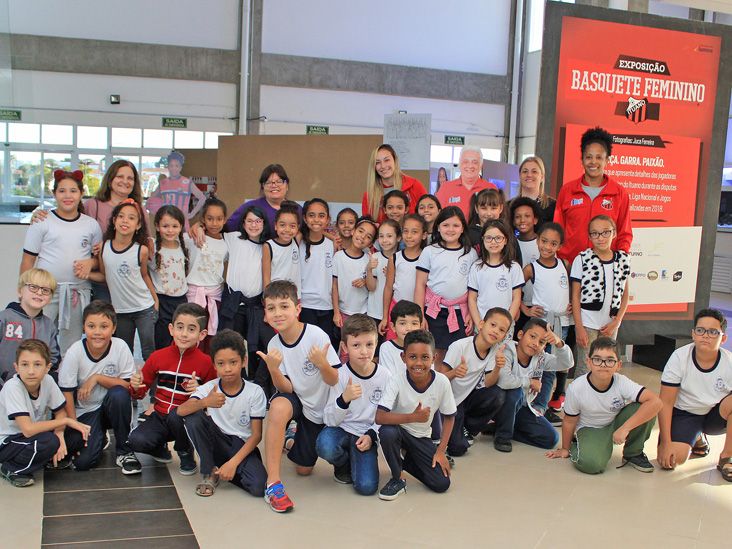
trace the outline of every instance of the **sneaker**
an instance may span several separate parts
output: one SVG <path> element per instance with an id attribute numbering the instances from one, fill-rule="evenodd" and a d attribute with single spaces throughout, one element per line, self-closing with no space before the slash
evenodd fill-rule
<path id="1" fill-rule="evenodd" d="M 467 440 L 467 441 L 469 447 L 473 445 L 475 441 L 473 435 L 469 433 L 467 429 L 463 427 L 463 432 L 464 436 Z"/>
<path id="2" fill-rule="evenodd" d="M 274 512 L 283 513 L 291 511 L 295 506 L 286 493 L 284 487 L 281 482 L 277 481 L 266 488 L 264 498 Z"/>
<path id="3" fill-rule="evenodd" d="M 455 466 L 455 461 L 453 457 L 448 454 L 446 454 L 446 458 L 451 468 L 454 468 Z"/>
<path id="4" fill-rule="evenodd" d="M 185 476 L 189 476 L 195 474 L 197 470 L 197 466 L 194 455 L 193 451 L 181 451 L 177 452 L 180 460 L 179 473 Z"/>
<path id="5" fill-rule="evenodd" d="M 552 408 L 548 408 L 543 416 L 549 421 L 549 423 L 554 426 L 561 426 L 563 421 L 562 417 L 557 414 Z"/>
<path id="6" fill-rule="evenodd" d="M 164 445 L 150 454 L 154 460 L 160 463 L 165 463 L 163 464 L 171 463 L 173 460 L 172 455 L 170 451 L 167 446 L 168 445 Z"/>
<path id="7" fill-rule="evenodd" d="M 512 442 L 506 439 L 496 438 L 494 441 L 494 448 L 498 451 L 506 453 L 512 452 Z"/>
<path id="8" fill-rule="evenodd" d="M 383 500 L 390 501 L 395 499 L 401 494 L 406 492 L 406 481 L 402 479 L 396 479 L 392 478 L 385 484 L 379 492 L 379 498 Z"/>
<path id="9" fill-rule="evenodd" d="M 57 462 L 55 467 L 52 460 L 47 463 L 45 467 L 46 470 L 64 470 L 69 468 L 72 464 L 72 456 L 68 455 Z"/>
<path id="10" fill-rule="evenodd" d="M 641 452 L 640 454 L 634 456 L 628 457 L 624 456 L 622 461 L 623 465 L 630 464 L 634 468 L 639 471 L 646 473 L 651 473 L 654 471 L 654 467 L 648 459 L 645 453 Z"/>
<path id="11" fill-rule="evenodd" d="M 31 474 L 22 475 L 10 472 L 2 465 L 0 468 L 0 475 L 8 481 L 12 485 L 19 488 L 28 487 L 33 485 L 35 481 L 33 475 Z"/>
<path id="12" fill-rule="evenodd" d="M 149 416 L 148 417 L 145 413 L 145 410 L 141 411 L 143 412 L 140 412 L 137 418 L 138 424 L 145 421 Z"/>
<path id="13" fill-rule="evenodd" d="M 136 457 L 134 453 L 130 452 L 130 453 L 117 456 L 116 461 L 117 466 L 121 467 L 123 475 L 129 475 L 138 474 L 142 472 L 142 467 L 139 461 Z"/>
<path id="14" fill-rule="evenodd" d="M 104 431 L 103 446 L 102 451 L 106 450 L 110 445 L 110 438 L 108 433 L 106 430 Z"/>
<path id="15" fill-rule="evenodd" d="M 297 433 L 297 425 L 295 422 L 291 422 L 286 430 L 284 444 L 283 449 L 286 454 L 289 450 L 294 446 L 296 431 Z"/>
<path id="16" fill-rule="evenodd" d="M 548 406 L 550 408 L 556 412 L 560 412 L 563 407 L 565 397 L 563 396 L 565 395 L 560 395 L 560 397 L 556 399 L 549 401 Z"/>
<path id="17" fill-rule="evenodd" d="M 353 481 L 351 473 L 350 462 L 348 462 L 341 466 L 334 466 L 334 480 L 341 484 L 353 484 Z"/>

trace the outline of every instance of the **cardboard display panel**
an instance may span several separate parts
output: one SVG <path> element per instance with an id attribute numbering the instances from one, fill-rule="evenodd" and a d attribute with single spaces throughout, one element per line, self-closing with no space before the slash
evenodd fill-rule
<path id="1" fill-rule="evenodd" d="M 216 177 L 217 173 L 217 156 L 218 151 L 215 149 L 178 149 L 185 157 L 185 163 L 182 173 L 187 177 Z"/>
<path id="2" fill-rule="evenodd" d="M 219 139 L 216 171 L 218 187 L 217 195 L 232 209 L 243 203 L 244 199 L 254 198 L 260 195 L 259 177 L 263 168 L 272 163 L 279 163 L 285 168 L 290 179 L 288 199 L 300 201 L 319 196 L 330 202 L 341 202 L 360 203 L 364 191 L 369 160 L 372 150 L 383 142 L 382 135 L 331 135 L 325 136 L 299 135 L 253 136 L 226 136 Z M 429 170 L 404 172 L 424 182 L 429 182 Z"/>

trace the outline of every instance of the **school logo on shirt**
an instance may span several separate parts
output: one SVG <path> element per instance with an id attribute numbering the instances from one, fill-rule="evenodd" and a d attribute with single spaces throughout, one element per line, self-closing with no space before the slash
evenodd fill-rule
<path id="1" fill-rule="evenodd" d="M 303 366 L 303 373 L 308 376 L 314 376 L 318 372 L 318 368 L 309 360 L 306 360 Z"/>
<path id="2" fill-rule="evenodd" d="M 582 198 L 574 198 L 576 199 L 572 199 L 570 205 L 573 206 L 582 205 L 584 201 L 584 199 Z"/>
<path id="3" fill-rule="evenodd" d="M 89 239 L 87 236 L 83 236 L 82 239 L 80 244 L 81 244 L 82 249 L 85 249 L 91 246 L 91 244 Z"/>
<path id="4" fill-rule="evenodd" d="M 604 198 L 601 203 L 601 207 L 607 210 L 612 210 L 613 208 L 613 203 L 611 198 Z"/>
<path id="5" fill-rule="evenodd" d="M 611 408 L 613 411 L 617 411 L 621 409 L 622 408 L 624 403 L 622 399 L 618 397 L 616 397 L 612 400 L 611 404 Z"/>
<path id="6" fill-rule="evenodd" d="M 23 340 L 23 327 L 21 323 L 10 322 L 6 325 L 4 335 L 4 339 L 13 340 Z"/>
<path id="7" fill-rule="evenodd" d="M 296 248 L 294 248 L 292 252 L 292 262 L 295 263 L 299 262 L 299 250 Z"/>
<path id="8" fill-rule="evenodd" d="M 325 265 L 327 269 L 333 268 L 332 267 L 332 254 L 329 252 L 328 251 L 325 255 Z"/>
<path id="9" fill-rule="evenodd" d="M 720 392 L 729 393 L 730 389 L 727 385 L 724 379 L 720 377 L 718 377 L 715 382 L 715 389 Z"/>
<path id="10" fill-rule="evenodd" d="M 461 275 L 467 275 L 469 271 L 469 267 L 470 267 L 467 260 L 463 261 L 460 261 L 459 267 L 459 271 Z"/>
<path id="11" fill-rule="evenodd" d="M 383 393 L 382 389 L 380 388 L 375 388 L 371 394 L 369 398 L 369 401 L 373 404 L 377 405 L 380 401 L 382 397 Z"/>
<path id="12" fill-rule="evenodd" d="M 122 277 L 124 278 L 128 278 L 131 274 L 131 270 L 129 265 L 127 261 L 123 261 L 119 266 L 117 270 L 117 274 Z"/>
<path id="13" fill-rule="evenodd" d="M 118 368 L 116 364 L 106 364 L 102 371 L 102 375 L 104 375 L 110 377 L 117 377 L 118 373 Z"/>
<path id="14" fill-rule="evenodd" d="M 501 275 L 501 276 L 496 282 L 496 287 L 498 290 L 503 292 L 507 290 L 509 286 L 508 279 L 505 275 Z"/>
<path id="15" fill-rule="evenodd" d="M 565 273 L 560 276 L 559 284 L 562 289 L 567 289 L 568 287 L 568 279 Z"/>
<path id="16" fill-rule="evenodd" d="M 250 417 L 247 411 L 243 411 L 240 416 L 237 422 L 240 426 L 245 427 L 249 425 L 250 423 Z"/>

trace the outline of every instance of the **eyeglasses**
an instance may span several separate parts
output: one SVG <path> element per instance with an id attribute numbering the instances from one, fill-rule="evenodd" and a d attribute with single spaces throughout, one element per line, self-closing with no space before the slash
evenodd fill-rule
<path id="1" fill-rule="evenodd" d="M 45 296 L 50 296 L 53 292 L 51 288 L 39 286 L 34 284 L 26 283 L 25 285 L 29 290 L 31 292 L 35 294 L 39 294 Z"/>
<path id="2" fill-rule="evenodd" d="M 615 366 L 618 362 L 618 360 L 614 358 L 603 358 L 598 356 L 594 356 L 590 358 L 591 362 L 594 366 L 611 368 Z"/>
<path id="3" fill-rule="evenodd" d="M 497 235 L 499 236 L 485 236 L 483 237 L 483 241 L 487 243 L 496 242 L 494 243 L 498 244 L 502 243 L 505 239 L 505 237 L 501 235 Z"/>
<path id="4" fill-rule="evenodd" d="M 606 230 L 601 232 L 593 231 L 589 232 L 589 235 L 591 239 L 596 239 L 601 237 L 604 238 L 608 238 L 613 234 L 613 230 L 612 229 L 610 230 Z"/>
<path id="5" fill-rule="evenodd" d="M 255 218 L 257 219 L 248 219 L 244 222 L 248 225 L 258 226 L 263 224 L 263 219 Z"/>
<path id="6" fill-rule="evenodd" d="M 276 180 L 272 181 L 268 181 L 264 183 L 264 186 L 269 187 L 278 186 L 282 186 L 288 183 L 288 181 L 284 180 Z"/>
<path id="7" fill-rule="evenodd" d="M 693 333 L 698 336 L 702 337 L 708 334 L 709 336 L 713 338 L 717 337 L 723 333 L 721 331 L 713 328 L 709 329 L 702 327 L 698 327 L 693 328 Z"/>

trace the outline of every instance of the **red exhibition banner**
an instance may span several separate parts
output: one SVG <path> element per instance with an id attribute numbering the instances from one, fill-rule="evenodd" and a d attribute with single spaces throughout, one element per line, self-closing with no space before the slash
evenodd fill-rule
<path id="1" fill-rule="evenodd" d="M 631 312 L 655 313 L 688 311 L 694 301 L 706 186 L 698 184 L 707 178 L 721 43 L 720 37 L 565 16 L 562 25 L 554 138 L 558 146 L 554 148 L 552 187 L 557 193 L 563 182 L 573 180 L 582 175 L 580 136 L 588 127 L 601 126 L 612 134 L 614 143 L 605 173 L 616 180 L 629 192 L 634 241 L 631 250 Z"/>

